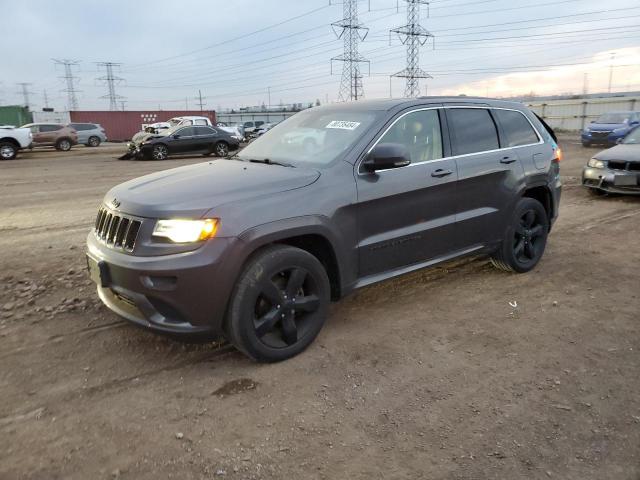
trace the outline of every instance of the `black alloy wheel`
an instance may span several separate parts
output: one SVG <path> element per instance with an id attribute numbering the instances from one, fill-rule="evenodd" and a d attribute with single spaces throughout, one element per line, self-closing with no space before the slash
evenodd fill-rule
<path id="1" fill-rule="evenodd" d="M 229 147 L 227 143 L 221 141 L 216 144 L 214 149 L 216 157 L 224 157 L 228 155 L 229 151 Z"/>
<path id="2" fill-rule="evenodd" d="M 233 294 L 227 320 L 226 330 L 230 340 L 235 346 L 255 360 L 269 362 L 284 360 L 301 352 L 313 341 L 322 327 L 326 318 L 330 294 L 329 282 L 325 269 L 316 257 L 303 250 L 283 245 L 276 245 L 265 249 L 254 256 L 241 276 Z"/>
<path id="3" fill-rule="evenodd" d="M 492 260 L 493 265 L 502 270 L 513 272 L 524 273 L 533 269 L 540 260 L 545 250 L 549 227 L 548 214 L 540 202 L 532 198 L 521 198 L 517 204 L 510 225 L 509 225 L 501 246 L 493 255 Z"/>

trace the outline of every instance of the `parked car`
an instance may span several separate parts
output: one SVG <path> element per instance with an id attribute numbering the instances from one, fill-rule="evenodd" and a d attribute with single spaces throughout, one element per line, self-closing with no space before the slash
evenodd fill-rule
<path id="1" fill-rule="evenodd" d="M 628 133 L 634 127 L 640 125 L 640 112 L 625 111 L 615 112 L 606 113 L 602 115 L 583 130 L 581 137 L 582 145 L 586 147 L 593 145 L 614 145 Z"/>
<path id="2" fill-rule="evenodd" d="M 167 122 L 172 129 L 178 126 L 189 126 L 193 125 L 212 126 L 211 120 L 207 117 L 201 116 L 184 116 L 180 117 L 176 117 L 172 118 Z"/>
<path id="3" fill-rule="evenodd" d="M 251 133 L 256 129 L 265 123 L 264 121 L 248 121 L 243 124 L 245 135 L 250 136 Z"/>
<path id="4" fill-rule="evenodd" d="M 78 139 L 78 143 L 91 147 L 98 147 L 103 142 L 107 141 L 106 131 L 104 129 L 100 124 L 86 123 L 70 123 L 68 126 L 76 130 Z"/>
<path id="5" fill-rule="evenodd" d="M 170 156 L 175 155 L 201 154 L 208 155 L 214 154 L 221 157 L 238 148 L 240 142 L 227 133 L 207 126 L 178 126 L 157 134 L 147 134 L 128 144 L 128 153 L 119 159 L 138 158 L 144 158 L 158 160 L 163 160 Z"/>
<path id="6" fill-rule="evenodd" d="M 76 130 L 70 127 L 61 124 L 45 123 L 33 123 L 22 126 L 22 128 L 29 128 L 33 136 L 32 147 L 53 146 L 58 150 L 65 151 L 69 150 L 78 143 L 78 138 Z"/>
<path id="7" fill-rule="evenodd" d="M 217 124 L 216 128 L 220 130 L 224 131 L 230 134 L 234 138 L 240 142 L 244 142 L 246 140 L 244 130 L 241 126 L 236 125 L 230 126 Z"/>
<path id="8" fill-rule="evenodd" d="M 635 127 L 615 146 L 594 155 L 583 169 L 582 180 L 583 185 L 588 188 L 590 192 L 599 195 L 607 193 L 634 194 L 640 194 L 640 127 Z"/>
<path id="9" fill-rule="evenodd" d="M 313 341 L 326 320 L 329 303 L 361 287 L 465 255 L 490 254 L 496 268 L 527 273 L 541 260 L 551 226 L 557 217 L 561 188 L 559 169 L 560 153 L 551 131 L 523 104 L 496 100 L 433 96 L 425 99 L 364 101 L 318 107 L 298 113 L 230 158 L 151 174 L 114 187 L 106 194 L 87 242 L 88 267 L 101 301 L 110 309 L 140 326 L 173 335 L 223 335 L 244 353 L 259 361 L 279 361 L 300 353 Z M 282 141 L 288 134 L 304 128 L 326 132 L 316 150 L 310 154 L 300 145 Z"/>
<path id="10" fill-rule="evenodd" d="M 27 128 L 16 128 L 13 126 L 0 126 L 0 160 L 10 160 L 15 159 L 19 150 L 30 147 L 33 139 L 31 130 Z"/>
<path id="11" fill-rule="evenodd" d="M 262 135 L 271 129 L 279 123 L 280 122 L 276 122 L 272 123 L 266 123 L 262 125 L 253 131 L 252 135 L 255 139 L 256 138 Z"/>

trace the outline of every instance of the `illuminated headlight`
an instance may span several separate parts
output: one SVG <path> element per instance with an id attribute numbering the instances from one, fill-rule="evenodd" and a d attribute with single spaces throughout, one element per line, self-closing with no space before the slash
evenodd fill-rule
<path id="1" fill-rule="evenodd" d="M 215 236 L 219 223 L 217 219 L 194 220 L 172 219 L 167 220 L 158 220 L 155 226 L 152 236 L 166 238 L 175 243 L 190 243 L 205 240 Z"/>
<path id="2" fill-rule="evenodd" d="M 597 168 L 601 169 L 606 167 L 605 162 L 594 158 L 591 158 L 588 163 L 588 166 L 592 168 Z"/>

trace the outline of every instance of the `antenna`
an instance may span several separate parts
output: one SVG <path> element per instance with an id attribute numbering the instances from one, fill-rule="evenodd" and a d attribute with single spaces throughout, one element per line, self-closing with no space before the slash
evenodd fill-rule
<path id="1" fill-rule="evenodd" d="M 121 83 L 124 79 L 118 77 L 113 74 L 113 68 L 121 66 L 121 63 L 107 62 L 96 63 L 98 67 L 104 67 L 106 71 L 106 75 L 97 79 L 104 82 L 108 88 L 108 94 L 99 98 L 108 98 L 110 103 L 110 110 L 114 111 L 118 109 L 118 100 L 126 97 L 116 94 L 115 85 Z"/>
<path id="2" fill-rule="evenodd" d="M 423 4 L 429 6 L 429 1 L 425 0 L 405 0 L 407 3 L 407 24 L 390 31 L 390 36 L 393 32 L 397 34 L 402 44 L 406 45 L 406 68 L 391 77 L 406 78 L 405 97 L 416 97 L 420 95 L 419 78 L 434 78 L 419 67 L 419 48 L 427 43 L 430 38 L 435 38 L 430 32 L 420 25 L 420 6 Z"/>
<path id="3" fill-rule="evenodd" d="M 52 59 L 56 65 L 64 65 L 65 75 L 59 78 L 65 79 L 66 85 L 66 89 L 62 90 L 62 92 L 67 93 L 68 103 L 68 110 L 73 111 L 78 110 L 78 105 L 76 93 L 78 92 L 75 88 L 75 83 L 78 78 L 73 75 L 72 67 L 78 65 L 79 61 L 64 59 Z"/>
<path id="4" fill-rule="evenodd" d="M 360 68 L 360 63 L 365 63 L 370 64 L 368 60 L 358 53 L 358 43 L 364 40 L 368 33 L 368 29 L 358 22 L 357 4 L 358 0 L 343 0 L 343 19 L 332 24 L 332 28 L 338 39 L 342 38 L 344 43 L 344 51 L 342 55 L 331 58 L 331 70 L 333 70 L 333 62 L 338 61 L 343 62 L 343 69 L 339 93 L 339 100 L 344 101 L 357 100 L 363 97 L 364 93 Z"/>

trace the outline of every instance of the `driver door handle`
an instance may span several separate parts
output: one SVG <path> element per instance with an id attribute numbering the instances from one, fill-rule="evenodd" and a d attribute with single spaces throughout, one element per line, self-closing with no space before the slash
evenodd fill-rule
<path id="1" fill-rule="evenodd" d="M 431 176 L 435 178 L 441 178 L 452 174 L 454 172 L 450 170 L 437 169 L 431 173 Z"/>
<path id="2" fill-rule="evenodd" d="M 512 157 L 508 156 L 504 156 L 500 161 L 500 163 L 505 164 L 511 164 L 517 161 L 516 160 L 516 159 Z"/>

